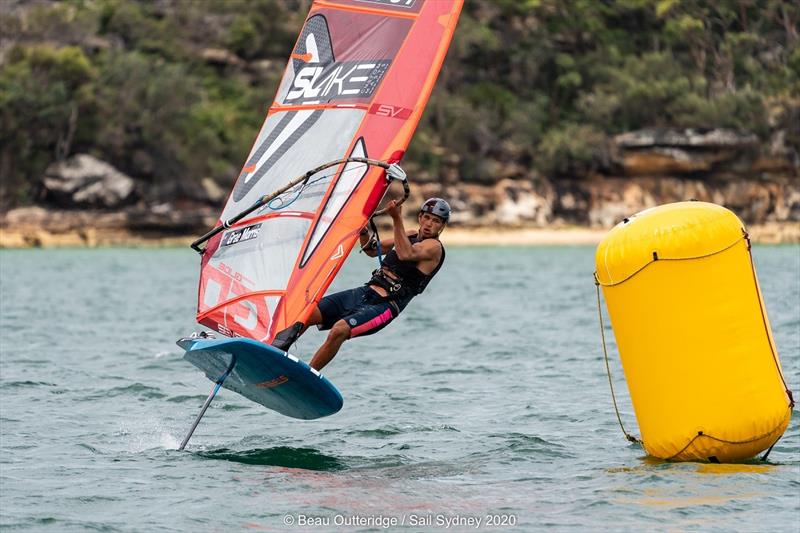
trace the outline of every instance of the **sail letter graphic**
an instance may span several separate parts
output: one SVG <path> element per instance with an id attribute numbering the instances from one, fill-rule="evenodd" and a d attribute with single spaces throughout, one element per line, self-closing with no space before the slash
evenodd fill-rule
<path id="1" fill-rule="evenodd" d="M 392 163 L 401 160 L 423 111 L 443 61 L 461 9 L 462 0 L 316 0 L 312 6 L 287 65 L 278 91 L 220 218 L 218 226 L 311 169 L 348 157 L 370 158 Z M 306 319 L 333 280 L 356 241 L 358 232 L 367 222 L 389 186 L 382 167 L 350 161 L 329 167 L 284 193 L 211 238 L 202 256 L 197 321 L 228 336 L 244 336 L 267 343 L 286 326 Z"/>

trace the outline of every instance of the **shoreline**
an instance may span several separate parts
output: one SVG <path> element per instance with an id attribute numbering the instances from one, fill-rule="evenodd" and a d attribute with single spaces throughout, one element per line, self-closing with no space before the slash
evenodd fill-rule
<path id="1" fill-rule="evenodd" d="M 60 231 L 49 230 L 39 226 L 23 226 L 14 227 L 0 226 L 0 249 L 59 248 L 135 247 L 157 248 L 162 247 L 187 247 L 198 235 L 171 235 L 154 231 L 146 232 L 134 232 L 118 228 L 108 228 L 90 227 Z M 611 229 L 583 227 L 544 228 L 540 227 L 499 227 L 495 226 L 459 227 L 446 228 L 441 239 L 445 245 L 458 247 L 481 246 L 568 246 L 597 245 Z M 755 244 L 800 244 L 800 223 L 768 223 L 749 226 L 748 231 Z"/>

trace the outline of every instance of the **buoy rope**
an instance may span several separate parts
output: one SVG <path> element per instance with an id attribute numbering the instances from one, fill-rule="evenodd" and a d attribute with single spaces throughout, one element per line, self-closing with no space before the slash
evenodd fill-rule
<path id="1" fill-rule="evenodd" d="M 611 392 L 612 400 L 619 425 L 626 439 L 631 442 L 643 445 L 643 441 L 640 439 L 633 436 L 626 431 L 622 422 L 617 403 L 611 374 L 609 361 L 604 332 L 604 328 L 600 295 L 600 284 L 595 274 L 595 281 L 597 296 L 598 313 L 603 350 L 608 379 Z"/>
<path id="2" fill-rule="evenodd" d="M 761 458 L 762 461 L 766 461 L 770 453 L 774 447 L 780 439 L 780 436 L 767 450 L 763 456 Z"/>
<path id="3" fill-rule="evenodd" d="M 763 434 L 746 440 L 734 441 L 724 439 L 707 434 L 702 431 L 698 431 L 697 433 L 682 449 L 666 459 L 667 460 L 671 460 L 678 456 L 688 449 L 698 438 L 703 437 L 722 443 L 736 445 L 746 444 L 756 442 L 770 436 L 779 430 L 781 426 L 785 423 L 786 419 L 791 416 L 791 407 L 789 407 L 786 414 L 774 428 Z M 772 444 L 761 459 L 765 460 L 771 450 L 780 438 L 780 436 Z"/>
<path id="4" fill-rule="evenodd" d="M 747 243 L 747 250 L 752 272 L 754 285 L 756 289 L 762 321 L 767 339 L 775 366 L 789 401 L 789 409 L 791 410 L 795 404 L 792 392 L 787 385 L 784 377 L 775 351 L 773 345 L 773 340 L 769 328 L 765 311 L 760 293 L 753 259 L 751 249 L 752 248 L 748 233 L 743 228 L 744 238 Z"/>
<path id="5" fill-rule="evenodd" d="M 679 261 L 700 259 L 710 257 L 724 252 L 736 245 L 742 240 L 746 238 L 746 233 L 743 228 L 742 230 L 745 236 L 737 238 L 735 241 L 721 249 L 707 254 L 695 256 L 674 258 L 664 257 L 659 257 L 656 250 L 652 254 L 653 258 L 631 274 L 619 281 L 611 283 L 601 283 L 596 272 L 594 273 L 596 284 L 605 287 L 611 287 L 619 285 L 631 279 L 653 263 L 660 261 Z"/>

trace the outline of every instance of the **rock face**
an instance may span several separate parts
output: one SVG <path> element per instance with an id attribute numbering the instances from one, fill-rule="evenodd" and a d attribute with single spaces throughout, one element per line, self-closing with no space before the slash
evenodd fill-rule
<path id="1" fill-rule="evenodd" d="M 123 204 L 132 199 L 135 187 L 134 180 L 120 172 L 110 165 L 88 154 L 78 154 L 62 162 L 54 163 L 47 168 L 42 182 L 45 200 L 60 206 L 71 207 L 113 208 Z"/>
<path id="2" fill-rule="evenodd" d="M 694 199 L 719 204 L 731 209 L 747 224 L 760 224 L 773 222 L 788 223 L 800 221 L 800 184 L 788 178 L 762 182 L 742 179 L 716 180 L 709 181 L 693 179 L 641 177 L 633 179 L 616 177 L 599 180 L 589 184 L 579 181 L 570 182 L 569 186 L 588 196 L 588 207 L 581 222 L 594 227 L 610 227 L 628 216 L 644 209 L 663 204 Z M 560 209 L 556 207 L 557 214 Z"/>
<path id="3" fill-rule="evenodd" d="M 750 229 L 754 226 L 769 227 L 766 242 L 800 242 L 800 157 L 778 132 L 765 149 L 752 134 L 723 130 L 644 130 L 617 136 L 612 150 L 615 163 L 602 173 L 549 180 L 518 164 L 494 165 L 478 183 L 460 182 L 457 160 L 448 161 L 437 175 L 408 169 L 413 191 L 404 211 L 408 218 L 414 218 L 421 203 L 428 197 L 443 197 L 452 205 L 452 226 L 492 228 L 492 235 L 502 233 L 495 228 L 559 228 L 575 226 L 604 229 L 641 210 L 662 204 L 694 199 L 723 205 L 735 212 Z M 0 214 L 0 246 L 45 245 L 55 239 L 74 239 L 87 245 L 129 242 L 131 238 L 159 238 L 201 234 L 214 226 L 228 190 L 207 178 L 181 188 L 177 181 L 138 189 L 134 181 L 107 164 L 84 153 L 49 167 L 43 180 L 45 198 L 50 208 L 27 207 Z M 389 217 L 380 217 L 377 223 L 387 227 Z M 395 185 L 388 196 L 399 196 L 399 188 Z"/>
<path id="4" fill-rule="evenodd" d="M 187 244 L 191 239 L 187 236 L 198 236 L 214 226 L 218 215 L 217 209 L 200 205 L 187 206 L 183 210 L 169 203 L 147 208 L 134 206 L 111 210 L 46 209 L 42 207 L 26 207 L 13 209 L 0 215 L 0 247 L 53 246 L 74 246 L 125 245 L 158 241 L 168 244 Z"/>
<path id="5" fill-rule="evenodd" d="M 716 148 L 737 148 L 757 146 L 759 142 L 758 138 L 751 133 L 725 129 L 657 129 L 653 128 L 634 131 L 621 134 L 615 137 L 614 142 L 619 148 L 647 148 L 656 147 L 699 148 L 703 149 Z"/>
<path id="6" fill-rule="evenodd" d="M 494 210 L 497 223 L 507 225 L 514 225 L 526 223 L 532 223 L 539 226 L 545 226 L 552 217 L 552 196 L 544 192 L 534 190 L 533 184 L 529 181 L 505 179 L 499 182 L 494 188 Z"/>
<path id="7" fill-rule="evenodd" d="M 674 130 L 664 129 L 630 132 L 616 137 L 612 150 L 615 160 L 610 171 L 572 178 L 549 180 L 535 174 L 516 179 L 502 178 L 495 185 L 453 184 L 450 179 L 425 183 L 418 187 L 420 196 L 441 196 L 450 201 L 454 210 L 453 221 L 468 226 L 484 226 L 488 225 L 553 227 L 577 225 L 608 229 L 624 218 L 644 209 L 662 204 L 693 199 L 721 204 L 732 210 L 747 224 L 796 224 L 800 222 L 800 185 L 797 154 L 777 137 L 765 153 L 757 138 L 752 134 L 728 130 Z"/>
<path id="8" fill-rule="evenodd" d="M 759 155 L 759 139 L 753 134 L 721 129 L 697 130 L 648 129 L 621 134 L 614 138 L 615 151 L 618 155 L 616 159 L 626 176 L 649 175 L 669 175 L 673 174 L 700 175 L 712 173 L 743 171 L 751 167 Z"/>

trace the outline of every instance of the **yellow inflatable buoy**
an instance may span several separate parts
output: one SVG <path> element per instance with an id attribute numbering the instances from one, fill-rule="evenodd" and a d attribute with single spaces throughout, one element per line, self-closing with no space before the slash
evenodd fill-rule
<path id="1" fill-rule="evenodd" d="M 780 438 L 789 423 L 793 401 L 784 379 L 750 253 L 750 242 L 742 223 L 733 212 L 714 204 L 692 201 L 664 205 L 641 212 L 614 227 L 597 248 L 595 278 L 604 295 L 645 450 L 654 457 L 672 460 L 703 460 L 726 462 L 748 459 L 771 447 Z"/>

